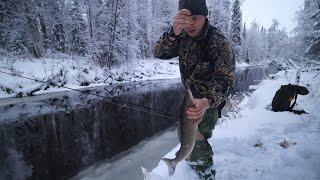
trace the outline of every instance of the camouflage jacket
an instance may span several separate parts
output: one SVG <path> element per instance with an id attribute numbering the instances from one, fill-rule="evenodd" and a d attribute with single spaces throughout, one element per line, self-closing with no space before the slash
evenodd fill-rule
<path id="1" fill-rule="evenodd" d="M 211 100 L 211 108 L 217 108 L 224 100 L 230 88 L 234 85 L 235 79 L 235 57 L 231 45 L 222 33 L 216 28 L 209 24 L 208 19 L 206 22 L 203 35 L 199 39 L 194 39 L 189 36 L 183 31 L 178 38 L 173 41 L 169 40 L 170 33 L 173 33 L 171 27 L 171 31 L 165 32 L 155 45 L 154 56 L 161 59 L 170 59 L 179 56 L 179 63 L 182 81 L 185 87 L 189 87 L 196 98 L 207 98 Z"/>

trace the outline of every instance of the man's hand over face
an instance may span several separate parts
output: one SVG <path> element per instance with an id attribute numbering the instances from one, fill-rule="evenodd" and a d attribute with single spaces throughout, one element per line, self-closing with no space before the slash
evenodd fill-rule
<path id="1" fill-rule="evenodd" d="M 187 9 L 181 9 L 173 19 L 173 30 L 175 34 L 175 35 L 179 36 L 184 28 L 189 27 L 192 22 L 191 12 Z"/>

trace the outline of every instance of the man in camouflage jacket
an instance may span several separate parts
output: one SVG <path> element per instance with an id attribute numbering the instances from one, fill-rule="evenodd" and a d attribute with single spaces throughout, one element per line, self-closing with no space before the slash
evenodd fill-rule
<path id="1" fill-rule="evenodd" d="M 210 145 L 207 140 L 212 134 L 212 132 L 218 119 L 218 113 L 217 108 L 225 99 L 229 89 L 234 85 L 235 79 L 235 57 L 231 46 L 229 42 L 222 33 L 216 28 L 210 25 L 207 16 L 208 12 L 205 0 L 179 0 L 179 11 L 173 20 L 173 25 L 170 30 L 164 33 L 155 46 L 154 52 L 154 56 L 161 59 L 170 59 L 179 56 L 179 62 L 182 82 L 186 87 L 190 88 L 196 100 L 196 105 L 190 108 L 185 112 L 189 119 L 195 120 L 203 118 L 198 127 L 199 131 L 194 149 L 188 160 L 189 164 L 196 170 L 201 178 L 206 179 L 214 179 L 215 171 L 212 167 L 213 163 L 212 158 L 213 153 Z"/>

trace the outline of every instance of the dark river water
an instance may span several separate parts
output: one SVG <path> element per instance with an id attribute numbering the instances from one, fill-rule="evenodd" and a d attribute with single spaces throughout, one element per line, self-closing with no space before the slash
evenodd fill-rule
<path id="1" fill-rule="evenodd" d="M 94 163 L 111 158 L 135 145 L 145 139 L 153 136 L 160 131 L 167 129 L 175 124 L 175 119 L 161 116 L 159 114 L 171 117 L 177 115 L 182 101 L 184 91 L 179 79 L 173 80 L 149 81 L 122 84 L 96 88 L 81 92 L 66 92 L 53 95 L 16 101 L 10 100 L 0 103 L 0 180 L 5 179 L 66 179 Z M 254 85 L 271 73 L 276 73 L 275 69 L 267 67 L 253 67 L 237 69 L 237 81 L 232 93 L 247 91 L 250 85 Z"/>

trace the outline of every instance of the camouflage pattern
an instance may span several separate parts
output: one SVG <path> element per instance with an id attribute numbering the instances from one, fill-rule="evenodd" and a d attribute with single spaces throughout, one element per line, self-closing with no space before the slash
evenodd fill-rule
<path id="1" fill-rule="evenodd" d="M 195 146 L 190 156 L 187 161 L 192 168 L 196 170 L 200 177 L 207 180 L 214 179 L 215 171 L 213 168 L 213 159 L 212 161 L 213 152 L 211 147 L 207 140 L 212 136 L 212 132 L 218 119 L 218 108 L 220 104 L 224 102 L 230 88 L 234 85 L 235 79 L 235 59 L 233 50 L 229 42 L 219 30 L 209 24 L 208 20 L 206 20 L 203 34 L 200 38 L 196 39 L 190 37 L 183 31 L 181 35 L 174 40 L 172 40 L 173 34 L 173 30 L 164 33 L 155 46 L 154 52 L 154 56 L 161 59 L 170 59 L 179 56 L 179 63 L 182 81 L 186 88 L 190 88 L 195 98 L 207 98 L 211 100 L 211 108 L 208 109 L 198 127 L 199 132 L 205 137 L 205 139 L 196 141 Z"/>
<path id="2" fill-rule="evenodd" d="M 208 19 L 206 22 L 203 35 L 197 39 L 192 38 L 183 31 L 179 37 L 172 41 L 169 39 L 170 31 L 164 33 L 163 35 L 156 44 L 154 50 L 154 56 L 161 59 L 170 59 L 179 56 L 179 62 L 182 82 L 185 86 L 190 88 L 195 98 L 207 98 L 211 100 L 211 107 L 216 108 L 223 102 L 230 88 L 234 85 L 235 79 L 235 57 L 231 46 L 229 42 L 219 30 L 209 24 Z"/>

